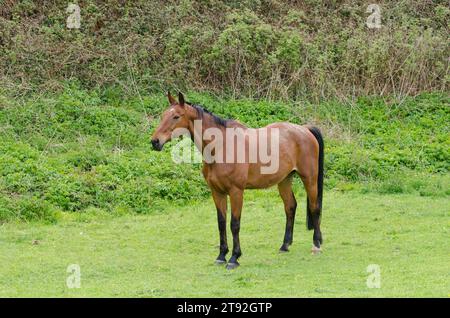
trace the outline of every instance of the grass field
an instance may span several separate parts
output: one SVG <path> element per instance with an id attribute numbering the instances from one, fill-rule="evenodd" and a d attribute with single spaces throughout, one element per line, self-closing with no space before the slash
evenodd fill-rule
<path id="1" fill-rule="evenodd" d="M 278 253 L 284 230 L 284 211 L 275 190 L 246 192 L 241 231 L 241 243 L 243 251 L 240 268 L 230 272 L 213 264 L 217 253 L 218 238 L 216 216 L 211 200 L 180 208 L 174 208 L 150 215 L 136 215 L 114 216 L 104 213 L 65 214 L 57 224 L 8 222 L 0 226 L 0 274 L 0 297 L 28 296 L 41 297 L 97 297 L 112 296 L 135 297 L 299 297 L 381 297 L 422 296 L 448 297 L 450 290 L 449 197 L 423 197 L 407 194 L 384 195 L 369 193 L 327 191 L 325 195 L 323 220 L 324 252 L 320 255 L 310 255 L 312 233 L 305 230 L 304 196 L 300 196 L 293 244 L 289 253 Z M 67 288 L 66 281 L 68 276 L 67 267 L 71 264 L 79 264 L 81 272 L 81 288 Z M 380 268 L 381 288 L 368 288 L 365 283 L 369 275 L 366 271 L 369 264 L 377 264 Z"/>

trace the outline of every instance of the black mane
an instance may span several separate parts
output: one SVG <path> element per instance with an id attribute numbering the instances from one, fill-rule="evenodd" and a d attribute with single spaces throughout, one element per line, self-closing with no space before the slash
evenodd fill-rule
<path id="1" fill-rule="evenodd" d="M 206 113 L 211 116 L 214 120 L 215 123 L 221 126 L 226 127 L 228 122 L 232 120 L 228 119 L 224 119 L 214 114 L 210 111 L 199 105 L 192 104 L 188 103 L 190 105 L 195 108 L 199 117 L 199 118 L 203 118 L 203 114 Z"/>

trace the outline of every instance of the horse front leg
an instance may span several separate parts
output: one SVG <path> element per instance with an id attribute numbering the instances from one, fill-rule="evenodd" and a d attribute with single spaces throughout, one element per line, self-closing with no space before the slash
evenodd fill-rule
<path id="1" fill-rule="evenodd" d="M 226 225 L 227 203 L 227 198 L 226 194 L 221 193 L 217 191 L 213 190 L 212 193 L 213 198 L 216 208 L 217 212 L 218 226 L 220 238 L 220 251 L 218 256 L 215 262 L 216 264 L 221 265 L 226 263 L 226 255 L 228 252 L 228 248 L 226 230 Z"/>
<path id="2" fill-rule="evenodd" d="M 240 225 L 240 221 L 243 202 L 243 189 L 233 189 L 233 191 L 230 191 L 231 216 L 231 222 L 230 224 L 233 237 L 233 247 L 232 256 L 229 261 L 226 268 L 229 269 L 233 269 L 239 266 L 238 259 L 242 254 L 241 251 L 239 237 Z"/>

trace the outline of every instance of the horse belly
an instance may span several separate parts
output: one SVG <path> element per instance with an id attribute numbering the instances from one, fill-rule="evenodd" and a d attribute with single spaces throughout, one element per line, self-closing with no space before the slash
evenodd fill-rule
<path id="1" fill-rule="evenodd" d="M 278 157 L 274 158 L 270 158 L 277 160 L 277 164 L 271 161 L 267 164 L 262 164 L 261 162 L 255 163 L 251 163 L 249 166 L 246 188 L 251 188 L 255 189 L 266 188 L 276 185 L 285 179 L 292 171 L 297 170 L 298 147 L 295 139 L 291 138 L 289 132 L 284 128 L 280 130 L 280 139 Z M 270 166 L 272 169 L 267 170 Z"/>
<path id="2" fill-rule="evenodd" d="M 262 189 L 266 188 L 271 187 L 279 183 L 283 180 L 292 172 L 293 168 L 283 169 L 279 169 L 276 173 L 270 174 L 262 174 L 260 170 L 261 166 L 256 164 L 250 164 L 249 171 L 247 181 L 245 188 L 250 189 Z"/>

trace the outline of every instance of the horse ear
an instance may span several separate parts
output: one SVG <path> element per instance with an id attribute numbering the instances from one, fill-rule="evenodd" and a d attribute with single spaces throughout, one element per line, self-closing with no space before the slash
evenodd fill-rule
<path id="1" fill-rule="evenodd" d="M 173 105 L 177 103 L 175 99 L 170 93 L 170 91 L 168 91 L 167 94 L 168 99 L 171 105 Z"/>
<path id="2" fill-rule="evenodd" d="M 183 106 L 185 104 L 185 100 L 183 95 L 180 91 L 178 97 L 179 101 L 179 105 Z"/>

